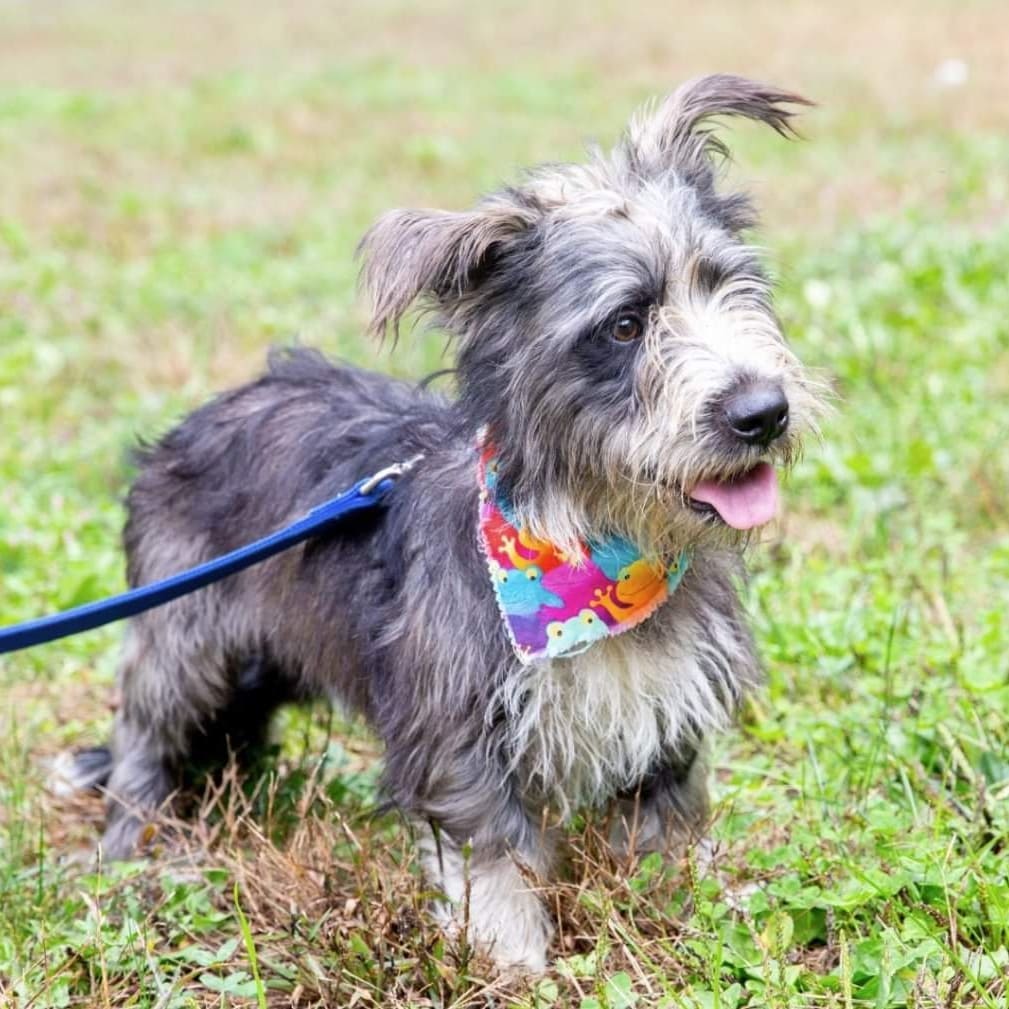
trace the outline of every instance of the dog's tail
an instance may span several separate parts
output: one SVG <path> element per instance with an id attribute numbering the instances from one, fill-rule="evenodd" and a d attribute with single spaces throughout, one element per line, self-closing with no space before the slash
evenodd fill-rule
<path id="1" fill-rule="evenodd" d="M 56 795 L 67 796 L 81 792 L 98 791 L 107 784 L 113 768 L 113 758 L 110 748 L 105 745 L 70 751 L 64 751 L 55 758 L 50 767 L 46 784 L 49 791 Z"/>

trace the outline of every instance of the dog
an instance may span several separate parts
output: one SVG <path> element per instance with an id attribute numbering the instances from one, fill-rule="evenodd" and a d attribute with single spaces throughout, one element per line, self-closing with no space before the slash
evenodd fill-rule
<path id="1" fill-rule="evenodd" d="M 707 825 L 706 740 L 725 725 L 762 672 L 737 592 L 745 546 L 777 510 L 777 471 L 791 465 L 822 410 L 820 384 L 789 349 L 773 309 L 771 284 L 746 235 L 756 219 L 747 194 L 723 191 L 718 167 L 728 153 L 711 120 L 725 115 L 757 120 L 788 138 L 802 97 L 738 77 L 717 74 L 692 81 L 637 114 L 612 151 L 591 150 L 584 164 L 546 165 L 464 211 L 390 211 L 367 232 L 359 248 L 374 334 L 396 333 L 409 310 L 426 310 L 455 343 L 456 397 L 334 362 L 307 348 L 273 352 L 263 377 L 218 396 L 140 454 L 124 535 L 130 586 L 142 585 L 213 558 L 280 527 L 379 468 L 420 456 L 379 507 L 292 551 L 131 621 L 118 670 L 121 697 L 110 747 L 81 752 L 77 778 L 109 796 L 104 854 L 118 859 L 136 854 L 147 823 L 197 755 L 253 747 L 264 740 L 271 713 L 282 703 L 322 697 L 365 716 L 385 747 L 382 793 L 417 826 L 423 870 L 440 896 L 433 910 L 446 929 L 461 929 L 504 970 L 542 971 L 553 928 L 532 880 L 549 877 L 560 828 L 579 808 L 616 808 L 613 842 L 620 849 L 675 851 Z"/>

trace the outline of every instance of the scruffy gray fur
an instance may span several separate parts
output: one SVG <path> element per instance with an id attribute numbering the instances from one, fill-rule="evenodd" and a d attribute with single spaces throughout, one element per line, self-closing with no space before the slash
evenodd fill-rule
<path id="1" fill-rule="evenodd" d="M 306 348 L 274 353 L 261 379 L 215 398 L 141 455 L 125 532 L 129 584 L 141 585 L 224 553 L 289 522 L 379 467 L 422 454 L 379 511 L 360 515 L 334 533 L 131 621 L 120 666 L 122 701 L 103 773 L 101 750 L 82 756 L 82 779 L 103 782 L 110 800 L 104 852 L 120 858 L 135 852 L 145 823 L 193 760 L 262 741 L 271 712 L 285 701 L 327 696 L 364 715 L 385 744 L 384 793 L 418 825 L 425 869 L 445 898 L 436 911 L 449 929 L 463 921 L 501 966 L 537 970 L 545 964 L 551 929 L 533 880 L 550 872 L 555 829 L 577 807 L 615 803 L 626 815 L 614 831 L 614 844 L 667 850 L 706 823 L 705 739 L 726 723 L 760 671 L 735 588 L 746 537 L 690 496 L 700 481 L 733 479 L 763 462 L 787 466 L 816 421 L 818 388 L 783 340 L 760 259 L 743 237 L 755 219 L 747 196 L 717 189 L 717 161 L 727 153 L 710 120 L 723 115 L 755 119 L 788 136 L 795 96 L 734 76 L 697 79 L 637 115 L 616 147 L 576 165 L 547 165 L 463 212 L 397 211 L 383 216 L 362 240 L 363 277 L 377 334 L 394 330 L 406 311 L 421 306 L 455 339 L 458 398 L 336 363 Z M 515 658 L 495 602 L 477 531 L 476 433 L 486 426 L 499 451 L 499 482 L 534 533 L 563 547 L 616 533 L 659 555 L 692 549 L 691 568 L 670 600 L 643 624 L 576 657 L 523 666 Z"/>

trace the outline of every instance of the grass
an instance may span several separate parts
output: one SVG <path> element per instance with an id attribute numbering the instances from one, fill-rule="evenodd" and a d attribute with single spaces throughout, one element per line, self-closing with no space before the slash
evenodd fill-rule
<path id="1" fill-rule="evenodd" d="M 568 14 L 522 1 L 491 7 L 384 3 L 330 11 L 307 1 L 274 7 L 70 3 L 48 10 L 2 1 L 4 59 L 0 60 L 0 613 L 2 625 L 122 588 L 118 537 L 131 441 L 158 433 L 211 392 L 255 373 L 268 343 L 296 339 L 399 374 L 419 374 L 441 361 L 438 339 L 404 340 L 392 355 L 366 344 L 353 290 L 352 246 L 376 213 L 395 204 L 461 205 L 532 160 L 576 156 L 584 136 L 612 137 L 636 101 L 698 70 L 728 68 L 769 76 L 818 98 L 797 147 L 742 127 L 734 135 L 739 177 L 753 181 L 767 212 L 763 240 L 781 278 L 780 312 L 802 357 L 834 379 L 840 411 L 789 481 L 787 515 L 754 555 L 747 600 L 768 669 L 768 685 L 717 749 L 714 867 L 615 864 L 590 821 L 574 832 L 568 874 L 546 894 L 560 921 L 554 969 L 534 986 L 507 988 L 427 924 L 404 825 L 374 813 L 375 745 L 361 726 L 337 724 L 326 710 L 287 711 L 263 778 L 208 791 L 161 860 L 113 867 L 89 861 L 102 814 L 95 799 L 58 800 L 43 789 L 47 758 L 64 747 L 102 740 L 110 724 L 117 627 L 0 661 L 0 1001 L 13 1006 L 434 1006 L 599 1007 L 1004 1006 L 1009 998 L 1009 897 L 1004 848 L 1009 830 L 1009 454 L 1009 279 L 1009 191 L 1000 45 L 1009 22 L 999 3 L 781 4 L 763 9 L 589 3 Z M 946 91 L 933 82 L 936 66 L 953 57 L 968 64 L 968 83 Z"/>

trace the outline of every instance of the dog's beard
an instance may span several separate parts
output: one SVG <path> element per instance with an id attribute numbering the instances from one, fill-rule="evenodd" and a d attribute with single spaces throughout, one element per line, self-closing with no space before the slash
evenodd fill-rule
<path id="1" fill-rule="evenodd" d="M 615 489 L 607 510 L 609 523 L 634 543 L 645 555 L 668 556 L 686 548 L 702 545 L 727 547 L 740 545 L 748 538 L 749 532 L 735 529 L 706 512 L 698 509 L 680 487 L 669 484 L 639 481 L 621 491 Z"/>
<path id="2" fill-rule="evenodd" d="M 697 507 L 678 487 L 657 481 L 645 472 L 630 480 L 625 469 L 620 476 L 612 480 L 601 474 L 572 492 L 552 491 L 542 496 L 528 512 L 526 520 L 533 534 L 565 550 L 577 551 L 582 543 L 601 540 L 617 535 L 628 539 L 646 556 L 669 557 L 682 550 L 703 544 L 724 547 L 738 546 L 746 542 L 751 533 L 733 528 Z"/>

